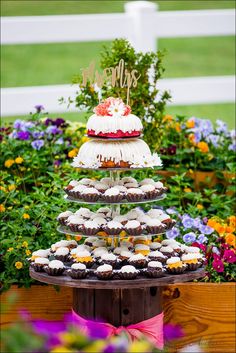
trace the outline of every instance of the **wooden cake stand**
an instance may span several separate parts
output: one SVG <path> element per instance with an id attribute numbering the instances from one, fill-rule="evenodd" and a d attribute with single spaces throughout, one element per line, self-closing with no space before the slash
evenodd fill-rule
<path id="1" fill-rule="evenodd" d="M 30 268 L 30 276 L 37 280 L 48 284 L 71 287 L 73 288 L 73 310 L 81 316 L 87 319 L 95 319 L 102 320 L 116 326 L 125 326 L 143 321 L 162 313 L 162 288 L 168 284 L 188 282 L 203 277 L 205 273 L 204 267 L 197 270 L 177 275 L 166 274 L 164 277 L 150 279 L 142 277 L 132 280 L 99 280 L 95 278 L 76 280 L 64 275 L 62 276 L 50 276 L 46 273 L 36 272 Z"/>

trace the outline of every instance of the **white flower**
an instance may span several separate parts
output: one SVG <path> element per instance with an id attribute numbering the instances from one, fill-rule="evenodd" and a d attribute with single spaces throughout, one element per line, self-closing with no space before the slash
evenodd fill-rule
<path id="1" fill-rule="evenodd" d="M 152 157 L 153 157 L 152 161 L 153 159 L 153 166 L 162 166 L 162 161 L 160 157 L 159 157 L 157 153 L 154 153 Z"/>
<path id="2" fill-rule="evenodd" d="M 111 104 L 108 109 L 109 114 L 110 114 L 114 117 L 116 117 L 123 116 L 125 112 L 125 107 L 124 103 L 121 100 L 117 99 L 119 100 L 114 100 Z"/>

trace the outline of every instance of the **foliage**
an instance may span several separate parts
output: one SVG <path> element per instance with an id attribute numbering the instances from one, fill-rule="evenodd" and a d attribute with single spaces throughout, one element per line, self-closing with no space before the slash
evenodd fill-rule
<path id="1" fill-rule="evenodd" d="M 130 90 L 130 98 L 129 103 L 132 109 L 132 112 L 141 118 L 144 126 L 144 138 L 148 143 L 152 150 L 157 150 L 160 144 L 161 135 L 164 128 L 164 123 L 163 118 L 166 102 L 171 98 L 167 91 L 161 92 L 156 88 L 158 82 L 165 70 L 162 63 L 164 53 L 159 51 L 155 53 L 153 52 L 146 53 L 136 52 L 126 39 L 117 39 L 112 42 L 111 47 L 105 47 L 101 54 L 100 65 L 101 70 L 112 67 L 116 67 L 122 58 L 125 62 L 125 68 L 131 72 L 134 68 L 140 76 L 137 87 Z M 90 112 L 98 104 L 100 92 L 96 89 L 97 87 L 89 80 L 84 88 L 81 84 L 83 75 L 79 75 L 74 78 L 73 83 L 79 84 L 80 90 L 75 99 L 75 105 L 80 109 L 85 109 Z M 101 93 L 103 98 L 114 96 L 119 97 L 126 101 L 127 93 L 127 87 L 123 88 L 117 87 L 112 87 L 109 82 L 103 86 Z M 70 98 L 70 103 L 74 102 Z M 156 98 L 158 94 L 158 99 Z"/>

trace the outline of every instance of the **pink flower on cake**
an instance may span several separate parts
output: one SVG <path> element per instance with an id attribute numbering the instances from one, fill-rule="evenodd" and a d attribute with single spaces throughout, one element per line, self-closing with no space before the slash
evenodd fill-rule
<path id="1" fill-rule="evenodd" d="M 130 114 L 131 113 L 131 109 L 130 106 L 124 104 L 124 102 L 119 98 L 110 97 L 106 99 L 105 99 L 103 103 L 101 103 L 96 107 L 93 109 L 94 113 L 100 116 L 126 116 Z"/>

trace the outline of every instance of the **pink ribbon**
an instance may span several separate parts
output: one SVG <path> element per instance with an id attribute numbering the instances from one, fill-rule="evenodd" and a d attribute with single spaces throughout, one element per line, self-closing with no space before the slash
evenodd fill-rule
<path id="1" fill-rule="evenodd" d="M 133 341 L 137 339 L 141 339 L 143 335 L 153 344 L 159 349 L 163 349 L 164 344 L 163 333 L 163 316 L 164 318 L 163 312 L 151 318 L 138 323 L 133 325 L 116 327 L 108 323 L 98 322 L 96 320 L 96 325 L 101 325 L 101 327 L 107 329 L 108 337 L 115 335 L 119 335 L 122 331 L 126 333 L 130 338 Z M 73 315 L 75 319 L 79 321 L 84 327 L 85 331 L 87 326 L 89 326 L 89 323 L 95 322 L 90 320 L 85 319 L 80 316 L 72 310 Z"/>

